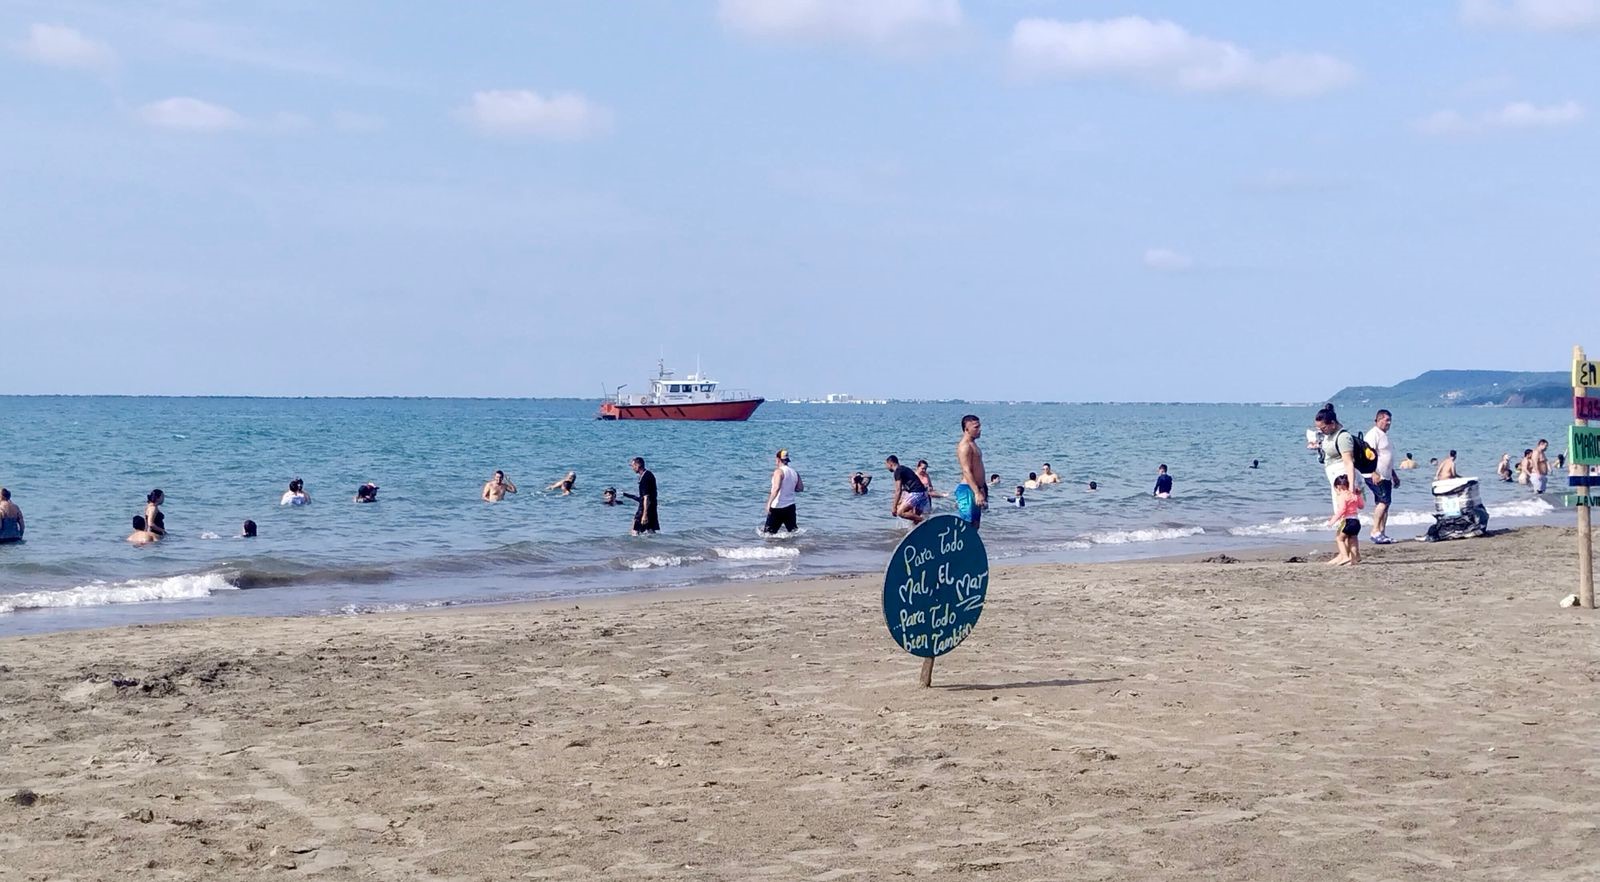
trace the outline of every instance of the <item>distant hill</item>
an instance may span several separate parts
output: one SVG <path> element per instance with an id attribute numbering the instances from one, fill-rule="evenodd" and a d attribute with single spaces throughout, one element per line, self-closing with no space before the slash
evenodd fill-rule
<path id="1" fill-rule="evenodd" d="M 1433 370 L 1392 386 L 1360 386 L 1343 388 L 1330 399 L 1336 404 L 1388 407 L 1404 406 L 1419 407 L 1485 406 L 1522 407 L 1569 407 L 1572 395 L 1571 376 L 1568 372 L 1523 372 L 1472 370 Z"/>

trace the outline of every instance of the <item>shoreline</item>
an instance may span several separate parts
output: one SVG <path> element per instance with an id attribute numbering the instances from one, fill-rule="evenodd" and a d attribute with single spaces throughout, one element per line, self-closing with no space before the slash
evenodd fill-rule
<path id="1" fill-rule="evenodd" d="M 147 621 L 26 630 L 15 634 L 0 634 L 0 644 L 9 639 L 133 627 L 215 621 L 271 619 L 359 619 L 368 617 L 434 613 L 459 614 L 488 610 L 625 604 L 636 598 L 701 598 L 752 594 L 749 586 L 762 586 L 762 593 L 780 593 L 789 589 L 810 590 L 842 581 L 881 579 L 881 571 L 854 571 L 796 577 L 778 576 L 747 579 L 713 578 L 686 585 L 670 585 L 553 595 L 547 597 L 454 601 L 390 608 L 292 613 L 235 614 L 188 611 L 178 616 Z M 1022 560 L 991 565 L 998 575 L 1044 567 L 1109 566 L 1128 564 L 1198 562 L 1217 555 L 1258 562 L 1305 543 L 1313 536 L 1324 537 L 1324 531 L 1273 536 L 1228 538 L 1237 539 L 1255 538 L 1255 544 L 1177 553 L 1171 552 L 1083 562 L 1064 560 L 1027 560 L 1049 555 L 1021 555 Z M 97 607 L 15 611 L 7 616 L 60 616 L 85 609 L 110 614 L 118 608 L 152 612 L 166 604 L 204 603 L 206 598 L 187 600 L 148 601 Z M 1302 556 L 1326 555 L 1329 543 L 1312 543 Z M 1546 525 L 1505 529 L 1538 529 Z"/>

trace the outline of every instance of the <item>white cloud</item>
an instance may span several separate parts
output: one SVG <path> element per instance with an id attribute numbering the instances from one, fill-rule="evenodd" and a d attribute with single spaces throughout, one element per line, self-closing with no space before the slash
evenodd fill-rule
<path id="1" fill-rule="evenodd" d="M 1025 75 L 1077 78 L 1104 77 L 1128 79 L 1189 92 L 1253 92 L 1280 97 L 1304 97 L 1332 91 L 1355 81 L 1355 68 L 1334 56 L 1317 53 L 1287 53 L 1262 58 L 1233 43 L 1195 35 L 1172 21 L 1125 17 L 1115 19 L 1068 22 L 1037 18 L 1020 20 L 1013 30 L 1010 47 L 1012 63 Z"/>
<path id="2" fill-rule="evenodd" d="M 117 59 L 115 52 L 104 43 L 87 37 L 75 29 L 65 26 L 37 23 L 31 26 L 28 38 L 17 47 L 23 56 L 39 63 L 58 67 L 94 70 L 102 70 L 115 66 Z"/>
<path id="3" fill-rule="evenodd" d="M 1143 255 L 1143 262 L 1146 267 L 1154 270 L 1166 272 L 1181 272 L 1193 268 L 1194 262 L 1190 256 L 1165 248 L 1148 248 Z"/>
<path id="4" fill-rule="evenodd" d="M 154 127 L 193 132 L 213 132 L 245 128 L 246 118 L 229 108 L 190 97 L 173 97 L 143 105 L 136 110 L 136 116 L 145 123 Z"/>
<path id="5" fill-rule="evenodd" d="M 1493 130 L 1510 129 L 1554 128 L 1575 124 L 1586 116 L 1582 105 L 1575 101 L 1542 106 L 1520 101 L 1507 104 L 1502 107 L 1472 115 L 1466 115 L 1454 110 L 1440 110 L 1414 121 L 1413 127 L 1423 134 L 1444 136 L 1470 134 Z"/>
<path id="6" fill-rule="evenodd" d="M 609 110 L 576 93 L 555 93 L 548 97 L 529 90 L 491 90 L 474 93 L 469 103 L 459 111 L 460 117 L 482 134 L 535 137 L 557 140 L 579 140 L 604 134 L 611 129 L 612 116 Z"/>
<path id="7" fill-rule="evenodd" d="M 720 0 L 719 17 L 725 27 L 755 37 L 804 41 L 861 44 L 886 48 L 910 48 L 951 36 L 962 28 L 963 16 L 959 0 Z"/>
<path id="8" fill-rule="evenodd" d="M 1461 19 L 1469 25 L 1512 28 L 1539 31 L 1576 31 L 1600 29 L 1600 0 L 1462 0 L 1460 7 Z"/>

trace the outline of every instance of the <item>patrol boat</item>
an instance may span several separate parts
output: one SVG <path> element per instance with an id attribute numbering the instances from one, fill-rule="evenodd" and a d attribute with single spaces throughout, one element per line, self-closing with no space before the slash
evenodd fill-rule
<path id="1" fill-rule="evenodd" d="M 673 371 L 666 369 L 663 361 L 658 362 L 658 375 L 649 381 L 651 391 L 644 394 L 622 395 L 622 386 L 603 400 L 596 418 L 604 420 L 661 420 L 746 421 L 766 399 L 741 391 L 718 391 L 719 382 L 696 372 L 681 378 L 675 377 Z"/>

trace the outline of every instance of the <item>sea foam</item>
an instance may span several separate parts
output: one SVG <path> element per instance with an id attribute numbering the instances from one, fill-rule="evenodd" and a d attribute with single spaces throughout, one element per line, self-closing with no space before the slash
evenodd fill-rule
<path id="1" fill-rule="evenodd" d="M 1202 534 L 1205 532 L 1203 528 L 1196 526 L 1188 527 L 1140 529 L 1136 530 L 1098 532 L 1086 534 L 1083 538 L 1095 544 L 1121 544 L 1179 539 Z"/>
<path id="2" fill-rule="evenodd" d="M 1323 525 L 1326 520 L 1302 516 L 1291 516 L 1271 523 L 1231 528 L 1227 531 L 1230 535 L 1242 537 L 1253 537 L 1300 534 L 1312 531 Z"/>
<path id="3" fill-rule="evenodd" d="M 787 546 L 742 546 L 738 547 L 720 547 L 712 549 L 719 558 L 731 560 L 769 560 L 793 558 L 799 556 L 799 549 Z"/>
<path id="4" fill-rule="evenodd" d="M 674 567 L 680 566 L 687 562 L 696 562 L 704 559 L 693 555 L 686 556 L 672 555 L 651 555 L 643 558 L 626 561 L 626 567 L 631 570 L 646 570 L 650 569 Z"/>
<path id="5" fill-rule="evenodd" d="M 112 582 L 97 581 L 86 585 L 60 590 L 28 592 L 0 596 L 0 615 L 21 610 L 90 607 L 117 604 L 204 598 L 218 591 L 239 590 L 218 572 Z"/>
<path id="6" fill-rule="evenodd" d="M 1555 508 L 1552 504 L 1541 498 L 1528 498 L 1497 505 L 1487 506 L 1491 518 L 1521 518 L 1540 517 L 1554 512 Z"/>

